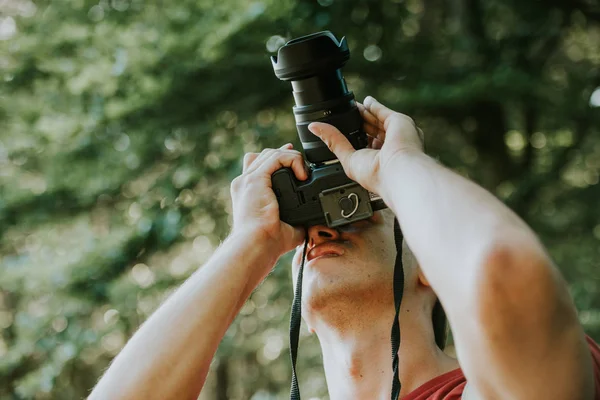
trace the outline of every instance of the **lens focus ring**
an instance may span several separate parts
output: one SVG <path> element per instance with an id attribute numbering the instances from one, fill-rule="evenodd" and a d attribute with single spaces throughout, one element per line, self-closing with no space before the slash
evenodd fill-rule
<path id="1" fill-rule="evenodd" d="M 365 133 L 362 129 L 362 119 L 356 105 L 354 104 L 342 112 L 337 111 L 327 115 L 323 110 L 310 113 L 309 116 L 316 116 L 320 114 L 321 118 L 301 118 L 300 122 L 297 115 L 297 129 L 308 161 L 316 164 L 336 159 L 336 156 L 330 152 L 326 145 L 308 129 L 308 125 L 313 122 L 322 122 L 330 124 L 334 126 L 347 137 L 355 149 L 360 149 L 366 147 L 367 143 L 367 138 Z"/>

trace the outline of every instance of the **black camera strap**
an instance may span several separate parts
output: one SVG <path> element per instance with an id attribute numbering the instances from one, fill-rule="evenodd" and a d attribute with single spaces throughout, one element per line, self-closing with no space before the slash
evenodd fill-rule
<path id="1" fill-rule="evenodd" d="M 300 330 L 301 322 L 301 304 L 302 288 L 303 272 L 309 240 L 308 234 L 308 230 L 306 230 L 305 241 L 303 252 L 302 261 L 299 269 L 292 307 L 290 321 L 290 352 L 292 367 L 292 380 L 290 394 L 290 400 L 300 400 L 300 394 L 296 370 L 296 364 Z"/>
<path id="2" fill-rule="evenodd" d="M 395 310 L 395 316 L 392 325 L 391 335 L 392 357 L 392 366 L 393 374 L 391 400 L 398 400 L 401 388 L 401 384 L 399 378 L 399 360 L 398 353 L 400 346 L 400 332 L 399 317 L 400 307 L 403 295 L 404 287 L 404 270 L 402 262 L 402 243 L 403 237 L 397 217 L 394 220 L 394 236 L 397 253 L 395 261 L 393 286 Z"/>
<path id="3" fill-rule="evenodd" d="M 398 353 L 400 345 L 400 333 L 399 318 L 400 306 L 403 295 L 404 287 L 404 270 L 402 262 L 402 242 L 403 236 L 397 218 L 394 219 L 394 236 L 397 253 L 395 258 L 393 289 L 394 293 L 395 315 L 391 332 L 392 362 L 393 377 L 391 397 L 392 400 L 397 400 L 399 397 L 401 386 L 398 373 L 399 363 Z M 303 252 L 302 262 L 299 269 L 291 313 L 290 322 L 290 352 L 292 367 L 292 378 L 290 394 L 290 400 L 301 400 L 296 370 L 296 366 L 301 322 L 301 304 L 303 271 L 307 253 L 308 241 L 308 234 L 307 232 Z"/>

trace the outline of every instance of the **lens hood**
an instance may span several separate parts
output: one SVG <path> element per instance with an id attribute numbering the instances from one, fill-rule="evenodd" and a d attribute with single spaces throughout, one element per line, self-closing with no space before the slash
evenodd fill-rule
<path id="1" fill-rule="evenodd" d="M 272 56 L 271 59 L 275 74 L 279 79 L 285 81 L 305 79 L 328 70 L 332 71 L 340 68 L 349 60 L 350 54 L 345 36 L 339 42 L 333 34 L 329 31 L 323 31 L 291 40 L 279 49 L 277 56 Z"/>

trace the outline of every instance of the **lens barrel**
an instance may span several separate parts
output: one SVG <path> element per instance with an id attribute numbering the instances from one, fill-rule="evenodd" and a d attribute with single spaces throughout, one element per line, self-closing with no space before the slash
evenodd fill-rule
<path id="1" fill-rule="evenodd" d="M 312 122 L 325 122 L 336 126 L 349 140 L 356 149 L 364 148 L 367 144 L 366 134 L 362 131 L 362 120 L 356 105 L 353 93 L 348 90 L 341 69 L 349 59 L 350 54 L 345 37 L 339 42 L 331 32 L 325 31 L 294 39 L 288 42 L 279 49 L 277 57 L 271 57 L 274 70 L 277 77 L 285 81 L 291 81 L 296 105 L 293 110 L 299 135 L 307 160 L 313 164 L 317 164 L 336 159 L 335 155 L 329 151 L 326 145 L 308 130 L 308 125 Z"/>

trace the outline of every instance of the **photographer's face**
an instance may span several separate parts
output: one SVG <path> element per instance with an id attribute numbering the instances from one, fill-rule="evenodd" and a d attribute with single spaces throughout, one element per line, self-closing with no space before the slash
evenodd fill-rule
<path id="1" fill-rule="evenodd" d="M 361 221 L 336 229 L 320 225 L 311 227 L 308 232 L 309 236 L 308 252 L 304 269 L 303 290 L 303 309 L 305 319 L 310 326 L 312 320 L 333 307 L 337 311 L 346 311 L 366 306 L 376 312 L 384 309 L 393 311 L 393 273 L 396 250 L 394 241 L 393 214 L 389 210 L 376 212 L 370 219 Z M 302 258 L 303 246 L 298 246 L 292 265 L 295 285 Z"/>

